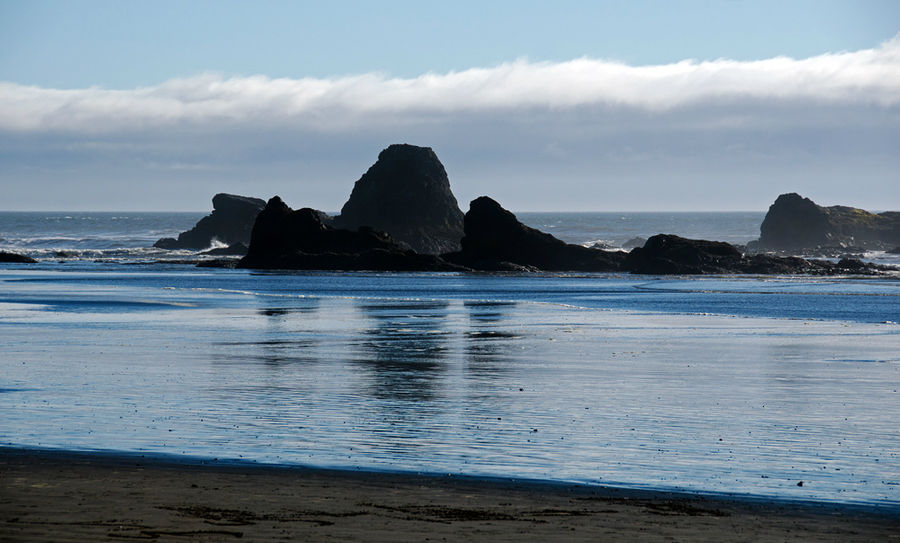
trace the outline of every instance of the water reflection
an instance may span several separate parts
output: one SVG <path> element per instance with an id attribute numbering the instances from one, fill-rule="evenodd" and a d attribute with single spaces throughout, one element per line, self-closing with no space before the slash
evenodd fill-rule
<path id="1" fill-rule="evenodd" d="M 264 317 L 260 330 L 252 328 L 241 334 L 241 339 L 233 341 L 215 342 L 211 345 L 216 349 L 214 356 L 216 363 L 248 363 L 261 362 L 268 367 L 277 368 L 290 364 L 310 364 L 318 361 L 316 350 L 320 343 L 320 334 L 316 322 L 320 301 L 316 298 L 302 298 L 287 306 L 266 306 L 257 310 L 258 315 Z"/>
<path id="2" fill-rule="evenodd" d="M 467 368 L 473 378 L 481 378 L 494 376 L 505 372 L 510 359 L 511 341 L 522 336 L 508 330 L 510 316 L 517 304 L 512 302 L 477 301 L 467 301 L 463 304 L 468 311 L 469 327 L 466 333 L 467 342 L 466 349 L 468 363 Z"/>
<path id="3" fill-rule="evenodd" d="M 319 343 L 319 332 L 308 322 L 311 317 L 315 319 L 320 303 L 319 298 L 300 298 L 288 306 L 273 306 L 261 308 L 258 313 L 266 317 L 264 339 L 258 342 L 260 353 L 257 358 L 269 366 L 275 368 L 288 364 L 305 363 L 305 364 L 317 362 L 317 357 L 314 352 Z"/>
<path id="4" fill-rule="evenodd" d="M 448 339 L 452 332 L 448 330 L 447 322 L 449 301 L 396 301 L 384 302 L 360 301 L 356 307 L 371 325 L 362 331 L 356 345 L 355 362 L 372 372 L 371 393 L 373 397 L 384 399 L 425 401 L 433 398 L 440 379 L 446 371 L 445 359 L 448 351 Z"/>
<path id="5" fill-rule="evenodd" d="M 510 311 L 517 305 L 516 302 L 496 301 L 465 301 L 464 305 L 468 310 L 469 319 L 474 323 L 486 323 L 499 322 L 507 319 Z"/>

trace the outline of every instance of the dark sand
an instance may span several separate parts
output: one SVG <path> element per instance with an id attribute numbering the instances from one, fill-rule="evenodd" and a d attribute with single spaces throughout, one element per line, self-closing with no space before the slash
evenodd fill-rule
<path id="1" fill-rule="evenodd" d="M 900 510 L 807 503 L 803 504 L 530 482 L 480 480 L 467 478 L 238 465 L 211 465 L 202 461 L 132 455 L 87 454 L 0 448 L 0 541 L 119 541 L 142 540 L 171 541 L 474 541 L 900 541 Z"/>

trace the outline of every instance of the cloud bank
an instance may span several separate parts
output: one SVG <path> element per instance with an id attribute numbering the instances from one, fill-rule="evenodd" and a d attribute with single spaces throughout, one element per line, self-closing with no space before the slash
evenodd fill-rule
<path id="1" fill-rule="evenodd" d="M 875 209 L 900 209 L 900 56 L 900 35 L 872 49 L 825 54 L 805 59 L 775 58 L 749 62 L 722 60 L 638 66 L 585 58 L 555 63 L 520 60 L 499 66 L 397 79 L 374 73 L 331 78 L 275 79 L 263 76 L 233 77 L 205 74 L 132 90 L 35 88 L 11 82 L 0 83 L 0 206 L 9 209 L 207 209 L 211 195 L 222 190 L 264 197 L 279 194 L 292 204 L 338 210 L 355 182 L 387 144 L 402 142 L 432 146 L 447 167 L 454 190 L 463 207 L 469 199 L 488 193 L 513 210 L 642 210 L 765 209 L 781 192 L 798 191 L 825 205 L 844 204 Z"/>
<path id="2" fill-rule="evenodd" d="M 225 78 L 214 74 L 171 80 L 156 86 L 127 90 L 93 88 L 64 90 L 24 86 L 13 83 L 0 83 L 0 131 L 69 131 L 98 132 L 189 124 L 289 123 L 315 129 L 351 128 L 378 118 L 401 116 L 408 122 L 426 121 L 447 115 L 522 110 L 561 110 L 589 106 L 638 109 L 657 113 L 698 105 L 727 105 L 741 102 L 810 101 L 827 104 L 873 105 L 888 108 L 900 105 L 900 35 L 874 49 L 822 55 L 800 60 L 782 57 L 749 62 L 722 60 L 703 62 L 687 60 L 673 64 L 636 67 L 614 62 L 584 58 L 560 63 L 517 61 L 497 66 L 405 79 L 368 74 L 326 79 L 273 79 L 263 76 Z"/>

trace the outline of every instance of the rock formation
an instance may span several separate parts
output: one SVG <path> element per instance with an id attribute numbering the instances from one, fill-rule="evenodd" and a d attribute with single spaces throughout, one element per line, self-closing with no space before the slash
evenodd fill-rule
<path id="1" fill-rule="evenodd" d="M 650 237 L 644 247 L 632 249 L 623 263 L 623 269 L 632 273 L 665 275 L 676 274 L 796 274 L 828 275 L 849 274 L 876 274 L 892 269 L 852 259 L 844 259 L 836 263 L 823 260 L 809 260 L 797 257 L 784 257 L 760 254 L 745 256 L 733 246 L 724 242 L 688 239 L 673 235 L 661 234 Z"/>
<path id="2" fill-rule="evenodd" d="M 420 254 L 400 246 L 388 234 L 364 227 L 354 231 L 332 227 L 326 223 L 328 217 L 322 212 L 307 208 L 293 210 L 276 195 L 266 205 L 256 218 L 247 254 L 237 265 L 242 268 L 273 269 L 409 271 L 437 271 L 458 270 L 462 268 L 447 263 L 437 256 Z"/>
<path id="3" fill-rule="evenodd" d="M 399 245 L 390 235 L 366 227 L 350 230 L 332 227 L 324 213 L 308 208 L 292 210 L 277 196 L 271 199 L 257 217 L 246 256 L 237 263 L 240 268 L 326 270 L 417 271 L 574 271 L 607 272 L 619 271 L 643 274 L 809 274 L 824 275 L 847 274 L 878 274 L 891 268 L 846 259 L 837 262 L 760 254 L 747 256 L 730 244 L 716 241 L 694 240 L 663 234 L 652 236 L 644 245 L 627 253 L 606 251 L 567 244 L 557 238 L 524 225 L 510 212 L 488 197 L 474 199 L 465 218 L 465 233 L 460 251 L 437 256 L 421 254 Z M 233 259 L 202 263 L 208 266 L 232 266 Z"/>
<path id="4" fill-rule="evenodd" d="M 724 273 L 726 269 L 732 268 L 742 259 L 742 254 L 729 244 L 724 242 L 688 239 L 673 235 L 659 234 L 648 239 L 643 247 L 634 248 L 626 257 L 624 267 L 634 273 L 669 274 L 687 274 Z"/>
<path id="5" fill-rule="evenodd" d="M 419 253 L 439 254 L 458 250 L 463 231 L 463 215 L 451 191 L 446 171 L 431 148 L 396 143 L 381 151 L 376 162 L 355 184 L 351 194 L 335 221 L 335 227 L 350 229 L 368 227 L 389 233 L 394 239 L 405 243 Z"/>
<path id="6" fill-rule="evenodd" d="M 190 230 L 179 234 L 177 239 L 171 238 L 163 238 L 154 243 L 154 247 L 165 249 L 193 249 L 197 250 L 209 248 L 215 240 L 228 245 L 249 243 L 252 228 L 257 215 L 266 204 L 262 199 L 221 193 L 213 197 L 213 210 L 211 214 L 203 218 Z"/>
<path id="7" fill-rule="evenodd" d="M 888 212 L 877 214 L 860 209 L 843 206 L 823 207 L 795 193 L 781 194 L 770 207 L 761 226 L 758 249 L 793 252 L 806 251 L 828 252 L 822 249 L 833 248 L 843 250 L 848 248 L 867 249 L 887 249 L 900 243 L 900 212 Z"/>
<path id="8" fill-rule="evenodd" d="M 464 220 L 464 236 L 461 241 L 461 252 L 443 255 L 446 260 L 478 270 L 502 270 L 533 269 L 549 271 L 585 271 L 606 272 L 619 270 L 626 254 L 619 252 L 609 252 L 566 243 L 548 234 L 522 224 L 513 213 L 505 209 L 489 197 L 483 196 L 472 201 Z"/>
<path id="9" fill-rule="evenodd" d="M 37 260 L 27 256 L 9 252 L 0 251 L 0 263 L 37 263 Z"/>

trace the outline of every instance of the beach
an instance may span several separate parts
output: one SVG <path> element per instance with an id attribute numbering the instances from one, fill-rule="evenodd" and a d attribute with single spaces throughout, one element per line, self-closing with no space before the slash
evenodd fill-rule
<path id="1" fill-rule="evenodd" d="M 710 276 L 645 277 L 620 274 L 522 274 L 279 272 L 195 268 L 191 263 L 151 261 L 143 248 L 117 255 L 118 239 L 87 240 L 80 256 L 0 269 L 0 413 L 0 541 L 226 541 L 311 540 L 370 541 L 481 540 L 757 541 L 761 540 L 882 541 L 898 534 L 900 474 L 898 322 L 898 283 L 891 277 Z M 135 245 L 145 248 L 156 229 L 145 226 Z M 104 221 L 89 231 L 106 232 Z M 34 237 L 58 239 L 51 231 Z"/>
<path id="2" fill-rule="evenodd" d="M 279 467 L 135 455 L 71 452 L 8 448 L 0 450 L 0 472 L 3 494 L 0 504 L 0 541 L 97 541 L 152 540 L 159 541 L 306 540 L 329 541 L 695 541 L 887 541 L 900 537 L 900 518 L 896 509 L 810 502 L 770 501 L 686 493 L 673 493 L 509 479 L 495 479 Z"/>

